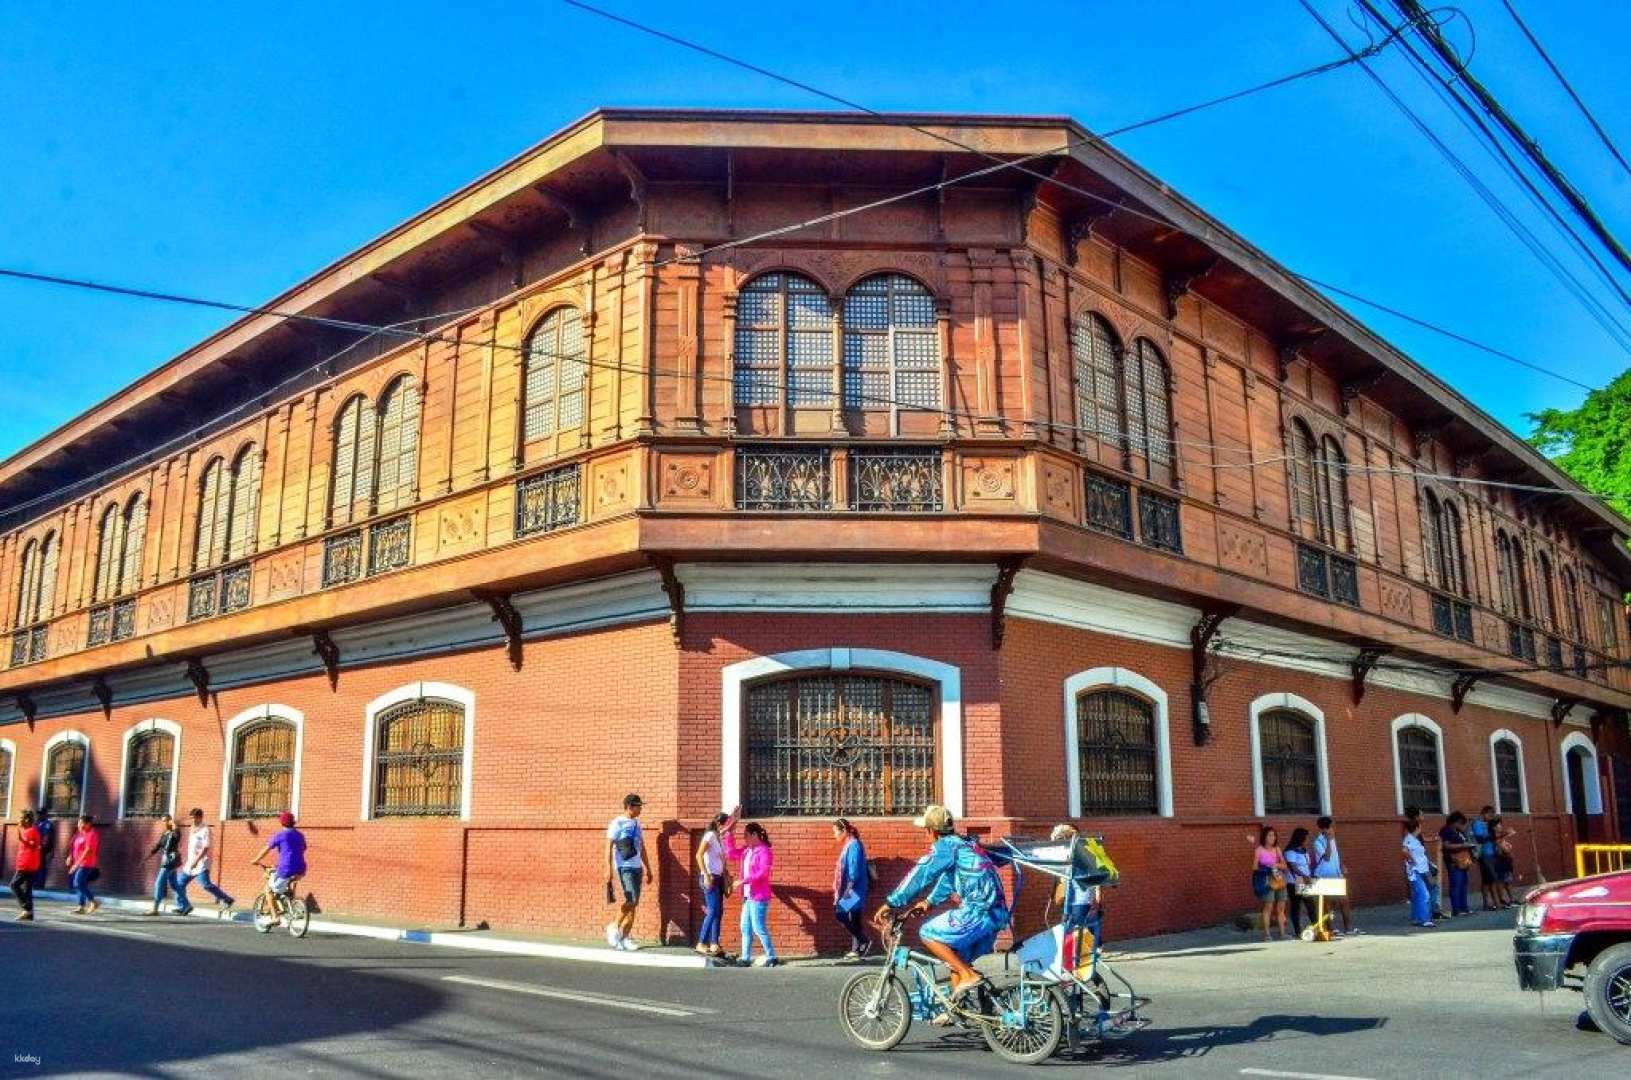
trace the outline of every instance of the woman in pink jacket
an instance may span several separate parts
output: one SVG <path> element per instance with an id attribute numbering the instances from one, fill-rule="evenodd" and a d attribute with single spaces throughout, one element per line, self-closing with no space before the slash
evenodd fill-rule
<path id="1" fill-rule="evenodd" d="M 770 881 L 773 862 L 771 843 L 763 826 L 755 822 L 746 824 L 744 845 L 738 846 L 733 829 L 725 834 L 726 856 L 732 861 L 741 861 L 739 874 L 743 892 L 741 964 L 753 966 L 773 967 L 778 965 L 772 941 L 767 927 L 766 918 L 772 894 Z M 752 940 L 756 935 L 765 954 L 756 960 L 752 956 Z"/>
<path id="2" fill-rule="evenodd" d="M 99 836 L 94 827 L 94 820 L 90 814 L 82 814 L 78 820 L 78 828 L 72 839 L 67 864 L 70 875 L 70 883 L 79 901 L 79 906 L 71 914 L 93 914 L 99 909 L 100 903 L 91 892 L 90 883 L 99 876 Z"/>

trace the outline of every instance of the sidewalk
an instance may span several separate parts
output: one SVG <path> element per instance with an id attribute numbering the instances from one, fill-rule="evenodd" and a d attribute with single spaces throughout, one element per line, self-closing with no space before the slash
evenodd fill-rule
<path id="1" fill-rule="evenodd" d="M 474 951 L 629 966 L 706 970 L 711 964 L 687 946 L 647 946 L 633 952 L 616 951 L 606 946 L 538 935 L 499 934 L 486 930 L 453 928 L 437 929 L 392 925 L 341 916 L 312 917 L 308 928 L 312 932 L 462 949 Z M 252 916 L 246 908 L 239 907 L 228 917 L 213 906 L 199 903 L 191 916 L 162 915 L 169 922 L 186 918 L 206 920 L 228 918 L 233 922 L 252 927 Z M 136 914 L 152 910 L 152 900 L 102 895 L 98 897 L 104 911 Z M 76 900 L 72 893 L 56 891 L 36 891 L 36 901 L 71 903 Z"/>

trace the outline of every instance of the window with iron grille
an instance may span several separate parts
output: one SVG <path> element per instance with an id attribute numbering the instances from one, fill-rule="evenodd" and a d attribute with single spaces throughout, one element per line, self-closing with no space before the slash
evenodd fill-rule
<path id="1" fill-rule="evenodd" d="M 1418 807 L 1429 813 L 1442 812 L 1442 790 L 1440 780 L 1438 739 L 1430 730 L 1417 726 L 1408 726 L 1400 729 L 1397 735 L 1397 746 L 1402 799 L 1405 805 Z"/>
<path id="2" fill-rule="evenodd" d="M 941 453 L 937 447 L 919 450 L 854 450 L 850 456 L 850 505 L 854 510 L 892 512 L 934 512 L 943 509 Z"/>
<path id="3" fill-rule="evenodd" d="M 580 482 L 581 466 L 573 464 L 544 472 L 518 481 L 516 491 L 516 535 L 520 537 L 551 531 L 574 524 L 579 520 Z"/>
<path id="4" fill-rule="evenodd" d="M 41 541 L 31 540 L 24 546 L 18 585 L 17 602 L 13 624 L 18 629 L 51 617 L 57 573 L 59 542 L 54 530 Z M 30 651 L 24 649 L 24 663 Z"/>
<path id="5" fill-rule="evenodd" d="M 411 515 L 404 515 L 391 521 L 378 522 L 370 526 L 368 532 L 368 575 L 374 575 L 407 566 L 411 560 Z"/>
<path id="6" fill-rule="evenodd" d="M 575 307 L 563 306 L 550 311 L 528 336 L 525 353 L 523 440 L 528 441 L 581 425 L 584 417 L 583 400 L 587 367 L 581 318 Z"/>
<path id="7" fill-rule="evenodd" d="M 52 748 L 47 759 L 43 808 L 57 818 L 75 818 L 83 809 L 83 785 L 87 751 L 86 745 L 79 741 L 65 741 Z"/>
<path id="8" fill-rule="evenodd" d="M 734 342 L 734 401 L 739 406 L 780 404 L 784 399 L 791 406 L 832 406 L 834 394 L 833 304 L 823 288 L 813 281 L 797 274 L 777 272 L 754 278 L 738 294 Z"/>
<path id="9" fill-rule="evenodd" d="M 1132 520 L 1132 498 L 1130 484 L 1088 471 L 1086 475 L 1086 522 L 1089 527 L 1128 540 L 1133 539 Z"/>
<path id="10" fill-rule="evenodd" d="M 363 563 L 363 530 L 355 529 L 347 532 L 327 537 L 324 541 L 324 555 L 322 583 L 324 588 L 356 580 L 362 575 Z"/>
<path id="11" fill-rule="evenodd" d="M 11 815 L 11 780 L 13 772 L 13 755 L 9 748 L 0 746 L 0 820 L 9 820 Z"/>
<path id="12" fill-rule="evenodd" d="M 1160 350 L 1146 338 L 1137 338 L 1126 354 L 1124 368 L 1127 440 L 1132 450 L 1143 457 L 1146 478 L 1171 486 L 1175 481 L 1173 434 L 1170 404 L 1171 383 L 1170 368 Z"/>
<path id="13" fill-rule="evenodd" d="M 832 507 L 830 454 L 825 448 L 784 449 L 763 447 L 755 448 L 742 447 L 736 450 L 736 506 L 745 510 L 824 510 Z"/>
<path id="14" fill-rule="evenodd" d="M 373 809 L 374 816 L 458 816 L 462 811 L 465 717 L 462 705 L 441 699 L 427 698 L 400 703 L 381 712 L 376 719 Z"/>
<path id="15" fill-rule="evenodd" d="M 1078 426 L 1085 429 L 1082 434 L 1121 448 L 1125 440 L 1123 417 L 1124 400 L 1121 346 L 1108 322 L 1096 313 L 1086 313 L 1071 324 L 1071 338 Z"/>
<path id="16" fill-rule="evenodd" d="M 1494 751 L 1496 779 L 1497 813 L 1525 813 L 1522 796 L 1521 760 L 1517 744 L 1511 740 L 1502 738 L 1495 743 Z"/>
<path id="17" fill-rule="evenodd" d="M 935 410 L 942 407 L 942 379 L 938 320 L 934 296 L 916 280 L 901 274 L 879 274 L 865 278 L 852 287 L 845 299 L 843 310 L 843 405 L 849 409 L 887 409 L 899 407 Z"/>
<path id="18" fill-rule="evenodd" d="M 938 800 L 936 694 L 928 687 L 911 681 L 879 675 L 826 673 L 777 680 L 749 687 L 746 697 L 746 814 L 755 815 L 835 816 L 890 816 L 911 814 Z"/>
<path id="19" fill-rule="evenodd" d="M 1140 518 L 1140 539 L 1146 546 L 1181 554 L 1183 549 L 1180 522 L 1180 508 L 1178 500 L 1141 488 L 1138 495 Z"/>
<path id="20" fill-rule="evenodd" d="M 155 818 L 171 812 L 171 787 L 175 739 L 170 734 L 159 731 L 149 731 L 133 737 L 127 751 L 124 816 L 131 818 Z"/>
<path id="21" fill-rule="evenodd" d="M 1295 813 L 1318 814 L 1321 809 L 1316 741 L 1316 727 L 1313 720 L 1295 711 L 1278 709 L 1264 712 L 1259 716 L 1259 753 L 1265 813 Z"/>
<path id="22" fill-rule="evenodd" d="M 1157 775 L 1156 718 L 1153 704 L 1140 697 L 1114 688 L 1086 691 L 1077 698 L 1077 744 L 1083 816 L 1155 814 L 1160 810 Z"/>
<path id="23" fill-rule="evenodd" d="M 295 757 L 296 729 L 292 722 L 273 717 L 247 724 L 237 732 L 234 740 L 230 808 L 232 818 L 257 818 L 273 816 L 290 808 Z"/>

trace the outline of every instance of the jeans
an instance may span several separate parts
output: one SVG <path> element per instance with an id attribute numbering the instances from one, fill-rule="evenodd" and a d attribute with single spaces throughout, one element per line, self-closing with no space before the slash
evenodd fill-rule
<path id="1" fill-rule="evenodd" d="M 34 872 L 17 871 L 11 881 L 10 886 L 22 912 L 32 915 L 33 909 L 33 882 Z"/>
<path id="2" fill-rule="evenodd" d="M 1313 898 L 1292 891 L 1288 896 L 1288 910 L 1294 936 L 1300 936 L 1305 918 L 1310 925 L 1314 923 L 1316 916 L 1316 906 Z"/>
<path id="3" fill-rule="evenodd" d="M 865 932 L 861 913 L 859 909 L 845 911 L 841 909 L 835 909 L 835 917 L 846 930 L 852 939 L 852 946 L 857 952 L 868 945 L 868 938 Z"/>
<path id="4" fill-rule="evenodd" d="M 230 906 L 234 903 L 234 899 L 210 881 L 209 869 L 206 865 L 195 874 L 176 874 L 173 879 L 177 909 L 184 912 L 191 910 L 192 905 L 187 896 L 186 888 L 193 880 L 202 881 L 202 887 L 221 904 Z"/>
<path id="5" fill-rule="evenodd" d="M 1412 922 L 1419 925 L 1430 921 L 1432 912 L 1428 885 L 1422 876 L 1412 876 L 1410 880 L 1411 898 L 1410 896 Z"/>
<path id="6" fill-rule="evenodd" d="M 75 892 L 80 906 L 85 907 L 96 900 L 89 887 L 90 883 L 100 873 L 94 868 L 80 868 L 73 871 L 70 876 L 70 888 Z"/>
<path id="7" fill-rule="evenodd" d="M 161 866 L 156 873 L 153 885 L 153 902 L 155 907 L 162 903 L 169 892 L 173 890 L 178 897 L 178 904 L 181 891 L 181 887 L 177 880 L 177 873 L 175 868 Z"/>
<path id="8" fill-rule="evenodd" d="M 1430 912 L 1433 917 L 1438 917 L 1442 915 L 1442 891 L 1438 874 L 1431 874 L 1424 880 L 1430 900 Z"/>
<path id="9" fill-rule="evenodd" d="M 745 898 L 741 918 L 742 949 L 741 954 L 743 961 L 752 959 L 753 936 L 757 937 L 767 958 L 775 959 L 775 952 L 766 923 L 769 901 L 757 901 Z"/>
<path id="10" fill-rule="evenodd" d="M 1448 869 L 1451 910 L 1452 914 L 1458 915 L 1470 912 L 1468 900 L 1469 871 L 1452 866 Z"/>
<path id="11" fill-rule="evenodd" d="M 712 875 L 712 885 L 704 883 L 699 876 L 699 882 L 702 886 L 705 911 L 698 937 L 698 943 L 704 945 L 717 945 L 719 940 L 724 904 L 723 888 L 724 884 L 723 875 Z"/>

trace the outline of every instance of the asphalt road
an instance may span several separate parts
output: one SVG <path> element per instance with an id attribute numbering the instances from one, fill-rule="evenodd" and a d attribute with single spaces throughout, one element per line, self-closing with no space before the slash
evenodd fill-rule
<path id="1" fill-rule="evenodd" d="M 149 919 L 126 915 L 69 916 L 61 904 L 42 904 L 38 924 L 0 923 L 0 1075 L 427 1076 L 570 1075 L 625 1080 L 654 1076 L 761 1077 L 835 1075 L 906 1077 L 1014 1076 L 1016 1068 L 998 1060 L 974 1037 L 918 1026 L 895 1051 L 875 1055 L 849 1046 L 834 1015 L 838 989 L 853 970 L 842 967 L 685 971 L 531 959 L 313 934 L 301 942 L 211 920 Z M 1509 957 L 1510 916 L 1480 915 L 1442 931 L 1411 935 L 1384 927 L 1388 914 L 1369 918 L 1374 934 L 1327 945 L 1259 944 L 1232 932 L 1189 935 L 1143 946 L 1120 969 L 1155 999 L 1151 1029 L 1099 1051 L 1060 1055 L 1041 1069 L 1102 1070 L 1129 1077 L 1456 1077 L 1611 1076 L 1631 1073 L 1631 1049 L 1573 1027 L 1578 995 L 1525 996 L 1514 988 Z"/>

